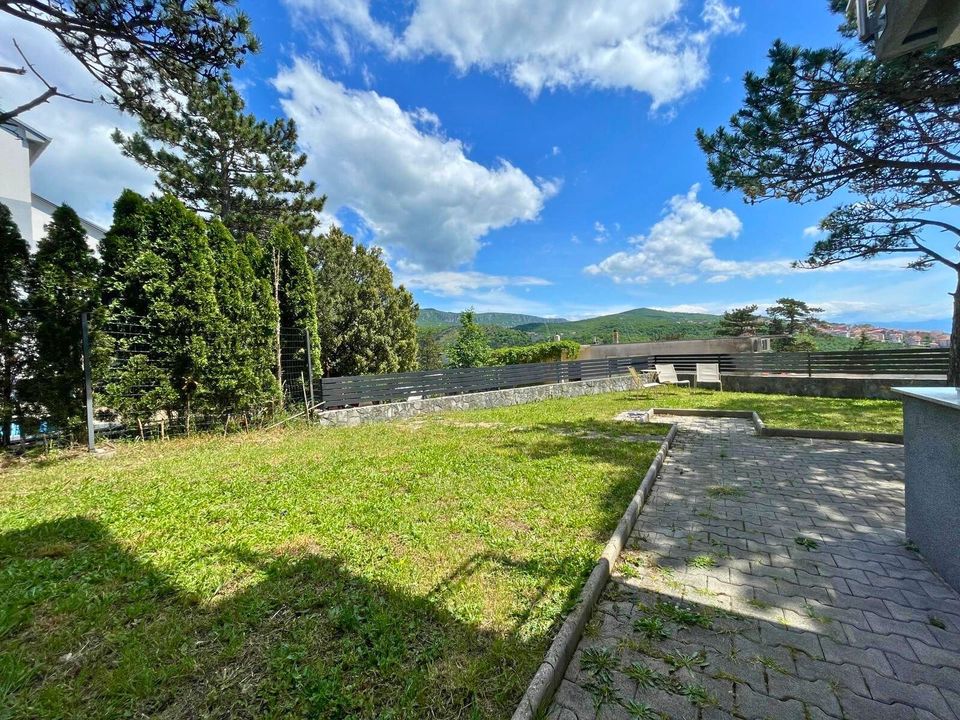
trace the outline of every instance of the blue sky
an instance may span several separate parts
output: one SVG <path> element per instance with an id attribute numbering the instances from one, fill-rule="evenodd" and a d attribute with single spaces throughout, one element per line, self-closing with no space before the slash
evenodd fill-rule
<path id="1" fill-rule="evenodd" d="M 396 275 L 425 307 L 526 312 L 575 318 L 645 306 L 716 312 L 749 302 L 765 306 L 785 294 L 822 305 L 830 319 L 947 328 L 954 277 L 943 268 L 920 274 L 886 261 L 845 266 L 831 271 L 792 271 L 787 263 L 805 255 L 831 202 L 799 206 L 777 201 L 749 207 L 738 196 L 713 189 L 693 132 L 722 124 L 740 105 L 743 72 L 764 69 L 766 52 L 775 38 L 813 47 L 841 42 L 826 2 L 774 3 L 762 0 L 651 0 L 639 4 L 614 0 L 529 0 L 369 2 L 365 0 L 286 0 L 282 3 L 241 2 L 265 48 L 235 75 L 252 110 L 262 117 L 290 116 L 298 121 L 309 175 L 329 197 L 327 221 L 342 224 L 365 242 L 383 246 Z M 133 127 L 108 107 L 62 103 L 35 111 L 26 120 L 55 139 L 34 170 L 43 195 L 70 202 L 91 218 L 106 222 L 111 202 L 124 185 L 147 191 L 153 178 L 117 153 L 107 137 L 112 126 Z M 2 17 L 0 55 L 10 54 L 5 39 L 13 35 L 45 57 L 50 71 L 78 91 L 90 85 L 81 72 L 39 33 Z M 0 103 L 24 91 L 3 78 Z"/>

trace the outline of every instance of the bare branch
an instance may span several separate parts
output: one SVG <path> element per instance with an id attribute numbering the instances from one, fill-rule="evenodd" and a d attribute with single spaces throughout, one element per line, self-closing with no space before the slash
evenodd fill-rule
<path id="1" fill-rule="evenodd" d="M 45 86 L 45 91 L 27 102 L 9 111 L 0 112 L 0 123 L 6 122 L 46 102 L 55 97 L 59 97 L 81 103 L 92 104 L 94 100 L 81 98 L 67 93 L 60 92 L 56 86 L 51 85 L 28 59 L 15 39 L 14 45 L 27 67 Z M 22 68 L 17 74 L 26 74 L 26 70 Z"/>

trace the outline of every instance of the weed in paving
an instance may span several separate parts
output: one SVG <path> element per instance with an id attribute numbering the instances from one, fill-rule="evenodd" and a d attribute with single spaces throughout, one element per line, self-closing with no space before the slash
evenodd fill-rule
<path id="1" fill-rule="evenodd" d="M 734 486 L 724 485 L 715 485 L 707 488 L 706 491 L 707 495 L 714 498 L 725 497 L 742 497 L 744 493 L 742 489 Z"/>

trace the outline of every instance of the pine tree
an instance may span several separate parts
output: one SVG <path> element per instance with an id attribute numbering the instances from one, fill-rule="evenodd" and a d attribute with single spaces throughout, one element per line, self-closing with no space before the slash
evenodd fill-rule
<path id="1" fill-rule="evenodd" d="M 412 297 L 403 287 L 394 287 L 392 274 L 379 249 L 370 249 L 355 243 L 352 237 L 335 227 L 326 234 L 314 239 L 309 247 L 309 256 L 316 276 L 318 297 L 319 330 L 323 349 L 322 356 L 325 375 L 340 376 L 409 371 L 416 367 L 417 355 L 416 320 L 419 310 Z"/>
<path id="2" fill-rule="evenodd" d="M 716 335 L 735 337 L 745 335 L 755 334 L 759 329 L 762 322 L 760 317 L 756 312 L 759 307 L 756 304 L 737 308 L 724 312 L 720 320 L 720 324 Z"/>
<path id="3" fill-rule="evenodd" d="M 778 39 L 770 49 L 767 70 L 745 74 L 743 104 L 726 125 L 710 133 L 699 129 L 697 136 L 716 187 L 740 191 L 750 203 L 779 198 L 794 203 L 820 202 L 834 196 L 840 203 L 819 222 L 823 234 L 799 266 L 815 268 L 887 255 L 904 259 L 904 267 L 922 271 L 939 264 L 949 268 L 957 279 L 953 299 L 953 328 L 947 382 L 960 386 L 960 228 L 947 209 L 954 209 L 960 196 L 960 46 L 918 49 L 887 61 L 876 58 L 869 41 L 810 48 L 792 46 Z M 845 20 L 840 31 L 850 39 L 857 35 L 855 24 Z M 844 0 L 829 0 L 832 10 L 843 15 L 849 4 Z"/>
<path id="4" fill-rule="evenodd" d="M 30 366 L 29 397 L 41 406 L 43 414 L 55 429 L 72 433 L 81 420 L 84 409 L 84 386 L 82 348 L 81 314 L 93 308 L 96 298 L 98 264 L 89 246 L 79 217 L 69 206 L 62 205 L 53 213 L 51 222 L 46 227 L 46 235 L 39 243 L 30 267 L 28 304 L 34 331 L 34 346 Z"/>
<path id="5" fill-rule="evenodd" d="M 475 314 L 472 308 L 462 312 L 459 318 L 461 326 L 456 340 L 449 352 L 450 365 L 457 368 L 480 367 L 487 365 L 489 361 L 491 350 L 483 329 L 475 320 Z"/>
<path id="6" fill-rule="evenodd" d="M 10 209 L 0 202 L 0 441 L 5 446 L 10 444 L 14 411 L 14 392 L 16 378 L 22 362 L 22 340 L 24 329 L 24 299 L 29 261 L 29 248 L 12 217 Z"/>
<path id="7" fill-rule="evenodd" d="M 275 351 L 274 322 L 277 315 L 268 281 L 256 275 L 252 261 L 262 261 L 262 250 L 254 237 L 249 234 L 243 244 L 238 243 L 219 220 L 208 223 L 208 237 L 215 265 L 215 290 L 221 322 L 211 362 L 209 383 L 210 401 L 215 408 L 234 413 L 250 413 L 276 398 L 278 390 L 272 368 Z"/>
<path id="8" fill-rule="evenodd" d="M 174 117 L 165 116 L 154 122 L 142 119 L 140 132 L 128 137 L 115 131 L 114 138 L 126 155 L 157 172 L 157 188 L 179 198 L 193 211 L 209 213 L 220 218 L 237 239 L 251 232 L 263 239 L 274 224 L 281 222 L 295 232 L 310 232 L 316 226 L 326 198 L 316 195 L 315 183 L 299 178 L 307 157 L 297 151 L 297 134 L 294 120 L 282 119 L 267 123 L 246 112 L 244 100 L 230 83 L 211 82 L 197 87 L 188 95 L 184 112 Z"/>
<path id="9" fill-rule="evenodd" d="M 814 330 L 819 320 L 817 314 L 823 312 L 822 308 L 811 306 L 805 302 L 790 298 L 780 298 L 774 306 L 767 308 L 767 313 L 785 333 L 792 336 L 807 331 Z"/>

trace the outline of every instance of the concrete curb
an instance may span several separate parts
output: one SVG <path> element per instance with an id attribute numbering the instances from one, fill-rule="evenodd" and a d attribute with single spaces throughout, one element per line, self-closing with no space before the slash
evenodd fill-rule
<path id="1" fill-rule="evenodd" d="M 576 604 L 567 616 L 547 652 L 542 663 L 531 680 L 513 715 L 511 720 L 533 720 L 541 709 L 545 709 L 561 681 L 599 598 L 610 576 L 614 564 L 627 541 L 641 510 L 650 494 L 659 472 L 678 431 L 678 426 L 673 424 L 645 476 L 593 570 L 584 585 Z M 648 416 L 652 416 L 654 411 L 648 411 Z"/>
<path id="2" fill-rule="evenodd" d="M 782 437 L 852 441 L 882 442 L 903 445 L 903 434 L 809 429 L 777 428 L 768 427 L 756 411 L 737 411 L 733 410 L 653 408 L 649 412 L 650 417 L 661 415 L 713 417 L 727 417 L 748 419 L 752 421 L 758 436 L 769 437 Z"/>

